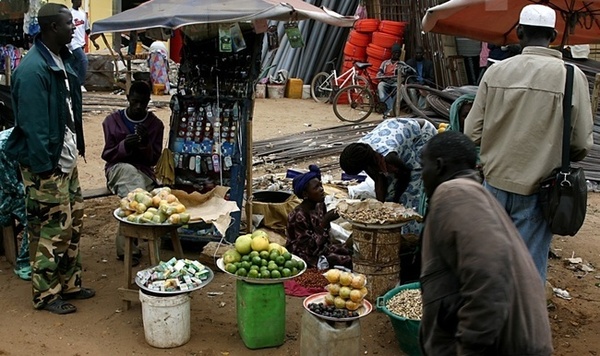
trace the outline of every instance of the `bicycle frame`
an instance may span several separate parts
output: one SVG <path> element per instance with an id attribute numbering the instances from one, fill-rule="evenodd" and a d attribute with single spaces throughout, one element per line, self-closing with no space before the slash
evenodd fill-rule
<path id="1" fill-rule="evenodd" d="M 337 74 L 337 70 L 334 68 L 331 73 L 326 79 L 323 84 L 319 86 L 320 89 L 325 91 L 329 90 L 329 85 L 326 83 L 330 83 L 332 92 L 333 90 L 333 95 L 341 88 L 345 86 L 351 79 L 351 85 L 356 85 L 357 83 L 356 79 L 359 75 L 358 76 L 358 71 L 354 65 L 349 69 L 344 72 L 339 76 Z M 339 84 L 338 84 L 341 79 L 345 79 Z"/>

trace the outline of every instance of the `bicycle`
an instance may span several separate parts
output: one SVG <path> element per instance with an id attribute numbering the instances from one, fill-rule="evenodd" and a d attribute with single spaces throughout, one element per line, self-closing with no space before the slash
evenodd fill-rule
<path id="1" fill-rule="evenodd" d="M 366 68 L 370 66 L 370 63 L 358 62 L 351 60 L 346 61 L 353 61 L 353 66 L 338 76 L 337 71 L 334 67 L 331 73 L 323 72 L 319 72 L 313 77 L 310 88 L 311 92 L 311 96 L 316 102 L 325 103 L 329 102 L 339 90 L 347 85 L 366 85 L 368 80 L 358 74 L 360 73 L 364 73 Z M 334 66 L 336 59 L 334 59 L 326 63 L 327 66 Z"/>
<path id="2" fill-rule="evenodd" d="M 333 111 L 338 118 L 343 121 L 358 123 L 366 119 L 374 110 L 376 113 L 383 114 L 385 118 L 388 110 L 385 101 L 391 97 L 396 97 L 399 87 L 395 87 L 382 101 L 378 95 L 375 84 L 367 70 L 366 73 L 367 84 L 363 85 L 352 85 L 339 90 L 333 99 Z M 404 86 L 410 77 L 407 75 L 411 72 L 417 72 L 404 62 L 400 62 L 400 67 L 397 74 L 397 81 Z M 393 109 L 398 109 L 400 105 L 396 104 Z M 370 64 L 364 68 L 371 66 Z"/>

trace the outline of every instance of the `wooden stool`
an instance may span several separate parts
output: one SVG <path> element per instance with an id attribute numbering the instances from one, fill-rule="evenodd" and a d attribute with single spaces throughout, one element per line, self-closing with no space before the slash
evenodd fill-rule
<path id="1" fill-rule="evenodd" d="M 6 226 L 2 226 L 2 242 L 5 256 L 8 262 L 15 266 L 16 266 L 16 261 L 18 252 L 17 245 L 17 237 L 15 233 L 14 224 L 14 220 L 10 225 Z"/>
<path id="2" fill-rule="evenodd" d="M 175 254 L 177 258 L 183 258 L 184 256 L 177 230 L 179 226 L 175 225 L 135 225 L 119 221 L 120 231 L 125 240 L 124 259 L 124 266 L 125 270 L 124 277 L 124 286 L 118 289 L 123 303 L 123 309 L 128 310 L 132 301 L 138 301 L 139 298 L 137 286 L 133 283 L 132 262 L 132 247 L 134 238 L 148 241 L 150 262 L 152 266 L 157 266 L 160 260 L 158 243 L 161 237 L 166 234 L 170 234 Z"/>

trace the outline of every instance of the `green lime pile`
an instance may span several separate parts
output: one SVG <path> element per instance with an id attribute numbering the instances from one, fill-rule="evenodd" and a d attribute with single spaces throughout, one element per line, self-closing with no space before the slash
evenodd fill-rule
<path id="1" fill-rule="evenodd" d="M 287 251 L 282 253 L 277 249 L 273 249 L 270 251 L 251 251 L 249 254 L 241 255 L 239 261 L 232 262 L 225 264 L 225 271 L 242 277 L 268 279 L 275 279 L 295 276 L 306 267 L 303 261 L 293 259 L 291 254 Z"/>

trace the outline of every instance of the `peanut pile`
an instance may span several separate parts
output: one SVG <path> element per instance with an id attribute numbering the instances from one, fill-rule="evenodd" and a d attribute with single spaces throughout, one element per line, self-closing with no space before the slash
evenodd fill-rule
<path id="1" fill-rule="evenodd" d="M 386 306 L 388 310 L 397 315 L 412 320 L 421 320 L 422 316 L 422 304 L 421 293 L 419 289 L 410 289 L 408 290 L 404 290 L 395 295 L 387 301 Z"/>
<path id="2" fill-rule="evenodd" d="M 309 268 L 301 275 L 295 278 L 295 281 L 300 285 L 306 288 L 323 288 L 329 283 L 327 279 L 323 276 L 323 271 L 316 268 Z"/>

